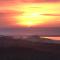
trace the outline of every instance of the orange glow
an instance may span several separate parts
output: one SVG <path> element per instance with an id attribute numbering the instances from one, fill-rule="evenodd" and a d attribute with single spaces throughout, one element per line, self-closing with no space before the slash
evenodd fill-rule
<path id="1" fill-rule="evenodd" d="M 54 40 L 60 40 L 60 37 L 43 37 L 46 38 Z"/>
<path id="2" fill-rule="evenodd" d="M 52 20 L 56 17 L 50 16 L 46 16 L 43 14 L 48 14 L 52 13 L 52 10 L 51 12 L 47 11 L 49 10 L 45 8 L 48 6 L 45 6 L 41 8 L 39 5 L 40 4 L 31 4 L 33 5 L 29 4 L 24 6 L 22 4 L 22 6 L 20 10 L 20 11 L 24 12 L 20 15 L 16 16 L 16 22 L 17 24 L 22 26 L 31 27 L 35 26 L 40 25 L 40 26 L 50 22 L 50 20 Z M 43 6 L 43 5 L 42 4 L 42 6 Z M 57 12 L 55 12 L 55 13 L 56 13 Z M 54 13 L 54 12 L 53 12 L 53 13 Z"/>
<path id="3" fill-rule="evenodd" d="M 53 16 L 56 15 L 56 14 L 59 15 L 60 14 L 60 8 L 59 7 L 60 7 L 60 2 L 48 3 L 46 1 L 45 3 L 20 3 L 20 4 L 12 5 L 11 7 L 9 4 L 8 6 L 0 6 L 0 11 L 2 11 L 2 10 L 11 10 L 11 12 L 10 13 L 5 13 L 5 15 L 1 17 L 4 18 L 5 21 L 7 21 L 7 24 L 9 24 L 10 23 L 10 25 L 15 25 L 16 26 L 17 25 L 17 26 L 24 26 L 24 27 L 34 27 L 37 26 L 38 27 L 39 26 L 39 27 L 59 27 L 60 26 L 60 16 Z M 12 19 L 10 21 L 7 20 Z M 12 12 L 12 11 L 15 11 L 15 12 Z M 4 16 L 7 18 L 4 18 Z M 6 23 L 4 23 L 6 25 Z M 12 22 L 12 21 L 14 21 Z M 7 16 L 7 17 L 6 16 Z M 8 18 L 9 17 L 9 18 Z M 1 21 L 0 21 L 1 22 Z M 3 22 L 3 21 L 2 22 Z M 11 22 L 11 23 L 10 22 Z"/>
<path id="4" fill-rule="evenodd" d="M 18 20 L 17 19 L 17 23 L 22 25 L 23 26 L 29 27 L 33 26 L 44 23 L 42 19 L 41 21 L 40 18 L 42 15 L 39 15 L 41 14 L 34 12 L 36 13 L 32 12 L 30 13 L 25 13 L 21 16 L 17 16 Z M 19 19 L 20 19 L 20 20 L 19 21 Z"/>

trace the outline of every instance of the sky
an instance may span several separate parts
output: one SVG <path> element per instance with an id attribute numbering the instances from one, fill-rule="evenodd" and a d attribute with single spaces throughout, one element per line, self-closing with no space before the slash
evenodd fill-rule
<path id="1" fill-rule="evenodd" d="M 59 32 L 60 24 L 60 0 L 0 0 L 0 34 L 9 34 L 13 32 L 14 31 L 14 27 L 15 29 L 16 34 L 18 30 L 17 29 L 18 27 L 19 29 L 20 27 L 19 32 L 24 32 L 24 34 L 39 34 L 37 33 L 42 34 L 44 34 L 42 35 L 46 34 L 47 31 L 47 34 L 56 35 L 60 35 L 60 30 Z M 26 31 L 25 30 L 25 29 L 22 29 L 24 31 L 21 31 L 21 27 L 22 28 L 26 28 Z M 32 29 L 31 31 L 32 31 L 31 33 L 29 30 Z M 37 30 L 34 30 L 35 27 Z M 28 30 L 29 32 L 28 33 L 26 32 Z M 10 30 L 8 30 L 9 27 Z M 40 30 L 41 28 L 42 30 L 43 31 Z M 38 31 L 39 29 L 39 33 Z M 46 29 L 48 30 L 45 30 Z M 52 33 L 49 33 L 50 32 Z"/>
<path id="2" fill-rule="evenodd" d="M 22 27 L 20 26 L 30 27 L 34 26 L 45 27 L 60 27 L 60 1 L 58 0 L 0 0 L 0 27 L 13 27 L 18 26 Z"/>

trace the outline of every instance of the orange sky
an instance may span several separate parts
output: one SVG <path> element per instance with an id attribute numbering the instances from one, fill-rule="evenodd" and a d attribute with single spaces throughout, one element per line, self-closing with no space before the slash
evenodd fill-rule
<path id="1" fill-rule="evenodd" d="M 45 37 L 43 38 L 48 38 L 54 40 L 60 40 L 60 37 Z"/>
<path id="2" fill-rule="evenodd" d="M 50 1 L 42 0 L 7 0 L 9 1 L 3 0 L 4 1 L 0 0 L 0 27 L 10 27 L 14 26 L 12 27 L 19 26 L 24 26 L 29 27 L 33 26 L 46 27 L 60 27 L 60 1 L 58 0 L 48 0 Z"/>

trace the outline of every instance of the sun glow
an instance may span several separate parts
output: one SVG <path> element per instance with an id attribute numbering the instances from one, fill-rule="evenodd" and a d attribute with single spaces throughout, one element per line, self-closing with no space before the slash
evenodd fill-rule
<path id="1" fill-rule="evenodd" d="M 44 22 L 40 21 L 39 17 L 41 17 L 43 15 L 40 16 L 40 14 L 36 12 L 33 12 L 29 13 L 25 13 L 21 16 L 16 16 L 19 18 L 17 19 L 21 19 L 17 21 L 19 25 L 20 23 L 22 26 L 26 26 L 29 27 L 43 23 Z"/>
<path id="2" fill-rule="evenodd" d="M 38 4 L 35 4 L 35 5 L 34 4 L 30 4 L 29 5 L 28 4 L 21 7 L 20 10 L 23 13 L 17 16 L 15 16 L 16 19 L 16 24 L 20 25 L 20 26 L 25 26 L 25 27 L 34 27 L 34 26 L 38 26 L 38 25 L 40 26 L 46 24 L 46 23 L 50 23 L 51 21 L 50 20 L 54 20 L 55 18 L 54 16 L 49 16 L 48 15 L 47 16 L 43 14 L 49 14 L 53 12 L 53 14 L 57 12 L 55 12 L 53 10 L 51 11 L 49 10 L 49 8 L 47 8 L 47 5 L 46 6 L 43 6 L 43 5 L 38 5 Z M 50 11 L 50 12 L 49 11 Z"/>

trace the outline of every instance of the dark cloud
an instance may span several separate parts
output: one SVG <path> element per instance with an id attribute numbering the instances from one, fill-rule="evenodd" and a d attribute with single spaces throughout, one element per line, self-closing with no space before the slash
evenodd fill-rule
<path id="1" fill-rule="evenodd" d="M 60 14 L 42 14 L 40 15 L 49 16 L 60 16 Z"/>

